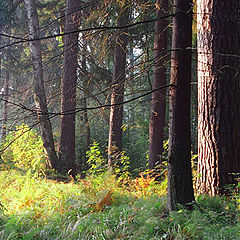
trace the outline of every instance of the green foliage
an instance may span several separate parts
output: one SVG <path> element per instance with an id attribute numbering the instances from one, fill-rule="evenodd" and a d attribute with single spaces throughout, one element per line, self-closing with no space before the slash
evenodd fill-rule
<path id="1" fill-rule="evenodd" d="M 201 196 L 197 198 L 197 204 L 193 211 L 186 210 L 181 206 L 174 212 L 167 216 L 163 215 L 166 204 L 166 197 L 153 192 L 147 195 L 136 194 L 139 190 L 132 188 L 128 188 L 124 185 L 119 184 L 113 174 L 108 173 L 104 173 L 101 178 L 106 180 L 96 183 L 93 178 L 89 177 L 76 183 L 64 183 L 22 175 L 17 171 L 4 171 L 0 172 L 0 200 L 4 206 L 0 220 L 0 239 L 62 239 L 87 239 L 157 239 L 207 239 L 205 240 L 214 239 L 240 239 L 240 234 L 239 230 L 240 226 L 239 220 L 240 214 L 235 200 L 226 198 Z M 143 185 L 147 183 L 153 187 L 154 183 L 149 179 L 147 180 L 141 180 Z"/>
<path id="2" fill-rule="evenodd" d="M 39 175 L 43 174 L 47 167 L 46 160 L 44 152 L 43 145 L 41 138 L 34 129 L 30 129 L 27 125 L 22 125 L 17 127 L 15 131 L 7 135 L 7 136 L 2 146 L 3 149 L 5 149 L 1 157 L 1 170 L 8 170 L 12 168 L 15 168 L 24 172 L 27 172 L 31 174 Z"/>
<path id="3" fill-rule="evenodd" d="M 128 126 L 128 128 L 125 132 L 124 136 L 123 137 L 124 149 L 126 149 L 126 152 L 129 157 L 132 161 L 130 161 L 129 171 L 133 174 L 137 175 L 140 172 L 145 170 L 148 162 L 148 144 L 149 146 L 148 137 L 148 121 L 138 120 L 140 121 L 133 120 L 133 121 L 132 125 Z"/>
<path id="4" fill-rule="evenodd" d="M 57 36 L 56 39 L 58 42 L 58 47 L 63 47 L 64 45 L 63 36 Z M 60 28 L 60 34 L 63 34 L 63 31 L 61 27 Z"/>
<path id="5" fill-rule="evenodd" d="M 118 152 L 114 154 L 113 154 L 112 158 L 114 159 L 112 168 L 114 172 L 115 175 L 118 176 L 118 179 L 121 180 L 127 179 L 130 175 L 129 168 L 130 163 L 129 158 L 125 153 L 123 150 L 122 152 Z"/>
<path id="6" fill-rule="evenodd" d="M 107 163 L 107 159 L 104 158 L 101 152 L 101 150 L 98 142 L 94 141 L 90 148 L 87 152 L 86 155 L 88 159 L 87 162 L 88 166 L 89 164 L 89 169 L 87 170 L 87 174 L 94 175 L 101 175 L 107 172 L 108 171 L 113 171 L 113 173 L 117 176 L 118 176 L 119 180 L 122 180 L 129 177 L 130 175 L 129 171 L 129 167 L 130 161 L 129 163 L 129 158 L 123 151 L 119 153 L 119 152 L 115 153 L 112 157 L 114 159 L 112 165 L 110 169 L 108 169 Z"/>
<path id="7" fill-rule="evenodd" d="M 101 153 L 100 147 L 98 142 L 94 141 L 91 145 L 89 150 L 86 153 L 87 159 L 88 157 L 87 163 L 89 166 L 90 167 L 87 173 L 92 174 L 100 174 L 106 171 L 107 166 L 106 159 L 105 160 Z"/>
<path id="8" fill-rule="evenodd" d="M 10 2 L 6 0 L 1 0 L 0 5 L 0 28 L 1 28 L 8 23 L 8 22 L 12 17 L 12 16 L 15 12 L 16 8 L 15 10 L 13 2 Z"/>

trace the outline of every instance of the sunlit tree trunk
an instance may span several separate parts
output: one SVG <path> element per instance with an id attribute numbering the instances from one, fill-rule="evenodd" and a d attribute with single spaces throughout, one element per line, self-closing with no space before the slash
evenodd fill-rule
<path id="1" fill-rule="evenodd" d="M 48 112 L 45 93 L 43 75 L 42 60 L 41 45 L 40 40 L 30 41 L 30 46 L 32 58 L 33 70 L 34 99 L 41 133 L 41 135 L 43 142 L 44 149 L 46 153 L 50 163 L 51 167 L 58 170 L 59 168 L 59 164 L 54 145 L 51 122 L 50 123 Z M 38 17 L 36 9 L 35 0 L 24 0 L 25 2 L 27 12 L 29 20 L 29 24 L 30 36 L 31 39 L 38 39 L 39 35 L 39 26 Z"/>
<path id="2" fill-rule="evenodd" d="M 84 159 L 86 162 L 86 151 L 88 151 L 90 146 L 91 140 L 90 124 L 88 116 L 87 103 L 87 96 L 86 92 L 90 91 L 89 90 L 89 86 L 88 81 L 89 81 L 87 71 L 87 57 L 86 59 L 87 51 L 87 43 L 86 38 L 84 35 L 82 38 L 83 48 L 81 52 L 82 52 L 82 61 L 83 77 L 85 85 L 85 89 L 83 92 L 83 107 L 84 109 L 83 114 L 83 118 L 85 130 L 85 140 L 84 153 L 85 159 Z M 84 163 L 85 165 L 87 164 L 85 163 Z"/>
<path id="3" fill-rule="evenodd" d="M 78 40 L 78 33 L 74 33 L 65 35 L 64 40 L 64 57 L 63 70 L 62 91 L 61 114 L 60 133 L 59 154 L 59 158 L 61 166 L 61 171 L 66 174 L 67 173 L 74 176 L 76 175 L 76 165 L 75 142 L 75 120 L 76 98 L 77 71 Z M 81 0 L 67 0 L 66 12 L 65 27 L 65 33 L 78 30 L 79 22 L 79 13 L 77 10 L 81 4 Z"/>
<path id="4" fill-rule="evenodd" d="M 170 90 L 170 107 L 169 115 L 170 119 L 169 124 L 169 145 L 168 168 L 168 182 L 167 207 L 168 211 L 172 211 L 176 209 L 176 204 L 181 204 L 185 205 L 192 202 L 194 198 L 191 167 L 191 145 L 190 122 L 190 107 L 191 75 L 191 67 L 192 27 L 192 0 L 174 0 L 174 11 L 176 13 L 173 19 L 172 48 L 173 50 L 171 58 L 171 82 L 174 86 Z"/>
<path id="5" fill-rule="evenodd" d="M 114 61 L 114 66 L 112 84 L 111 105 L 115 105 L 110 108 L 109 137 L 108 148 L 108 166 L 110 167 L 112 163 L 112 158 L 115 153 L 122 150 L 122 131 L 123 109 L 123 104 L 117 105 L 113 104 L 118 104 L 123 102 L 124 98 L 124 84 L 126 77 L 125 71 L 126 65 L 127 40 L 128 39 L 127 34 L 127 29 L 120 29 L 117 33 L 116 44 L 115 42 Z M 124 5 L 119 14 L 118 21 L 118 26 L 123 26 L 128 23 L 129 15 L 129 8 Z"/>
<path id="6" fill-rule="evenodd" d="M 240 42 L 239 19 L 239 9 L 240 11 L 239 1 L 231 0 L 198 0 L 197 18 L 198 40 L 198 100 L 199 104 L 198 113 L 198 161 L 198 171 L 197 188 L 199 192 L 214 195 L 224 193 L 224 186 L 234 183 L 235 176 L 231 173 L 240 173 L 240 81 Z"/>
<path id="7" fill-rule="evenodd" d="M 149 130 L 149 168 L 153 169 L 157 164 L 162 162 L 163 144 L 163 137 L 165 122 L 166 95 L 166 88 L 152 93 L 151 111 L 150 115 Z M 166 85 L 166 58 L 164 57 L 166 53 L 167 39 L 167 33 L 168 21 L 165 17 L 164 19 L 160 19 L 155 22 L 155 28 L 154 51 L 154 56 L 153 79 L 153 90 L 160 88 L 162 86 Z M 156 13 L 156 19 L 164 14 L 165 14 L 168 9 L 168 0 L 160 1 L 162 0 L 157 0 L 156 3 L 157 8 Z"/>

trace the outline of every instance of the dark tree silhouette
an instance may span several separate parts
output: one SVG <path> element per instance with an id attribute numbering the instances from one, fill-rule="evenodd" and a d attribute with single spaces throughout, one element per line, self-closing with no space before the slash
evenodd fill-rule
<path id="1" fill-rule="evenodd" d="M 192 32 L 192 0 L 174 0 L 174 7 L 175 15 L 173 19 L 172 48 L 176 50 L 172 52 L 171 61 L 171 82 L 174 86 L 170 88 L 170 108 L 169 115 L 170 119 L 169 126 L 169 145 L 168 168 L 168 186 L 167 207 L 168 211 L 175 210 L 177 204 L 183 204 L 185 205 L 192 202 L 194 198 L 191 167 L 191 145 L 190 122 L 190 108 L 191 76 L 191 60 Z"/>
<path id="2" fill-rule="evenodd" d="M 61 116 L 60 131 L 59 156 L 60 163 L 61 167 L 61 171 L 66 174 L 68 173 L 74 176 L 76 175 L 76 165 L 75 142 L 75 119 L 76 97 L 77 71 L 78 40 L 78 33 L 72 33 L 64 36 L 64 58 L 63 69 L 62 92 L 62 101 L 61 105 L 62 113 L 68 113 Z M 77 31 L 79 24 L 79 18 L 78 14 L 77 9 L 80 8 L 81 2 L 80 0 L 67 0 L 65 22 L 65 32 Z"/>

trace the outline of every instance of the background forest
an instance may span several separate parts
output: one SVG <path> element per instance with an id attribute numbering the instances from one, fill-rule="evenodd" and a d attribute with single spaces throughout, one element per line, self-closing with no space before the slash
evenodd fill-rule
<path id="1" fill-rule="evenodd" d="M 240 225 L 239 175 L 240 171 L 240 108 L 239 104 L 240 90 L 240 39 L 239 2 L 232 0 L 150 0 L 146 1 L 108 0 L 0 0 L 0 127 L 1 131 L 0 172 L 0 239 L 239 239 Z"/>

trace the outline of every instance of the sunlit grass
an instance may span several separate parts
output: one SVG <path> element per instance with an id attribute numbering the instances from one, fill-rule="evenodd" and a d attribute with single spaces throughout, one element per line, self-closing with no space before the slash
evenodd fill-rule
<path id="1" fill-rule="evenodd" d="M 212 199 L 202 196 L 197 198 L 199 206 L 192 212 L 179 207 L 178 211 L 172 213 L 167 217 L 163 217 L 166 203 L 166 181 L 158 185 L 149 177 L 143 175 L 133 180 L 125 180 L 124 184 L 118 181 L 114 175 L 109 172 L 96 176 L 92 175 L 83 180 L 65 183 L 41 178 L 34 178 L 22 175 L 15 171 L 0 172 L 0 199 L 1 205 L 0 232 L 0 239 L 124 239 L 240 239 L 240 233 L 239 212 L 237 202 L 217 197 Z"/>

